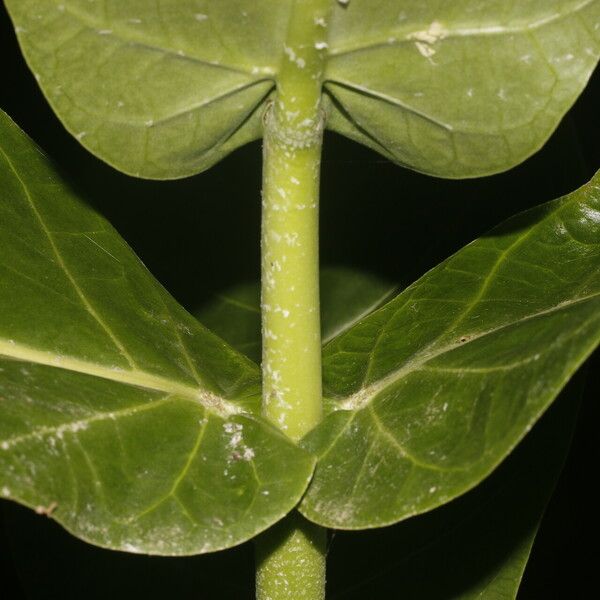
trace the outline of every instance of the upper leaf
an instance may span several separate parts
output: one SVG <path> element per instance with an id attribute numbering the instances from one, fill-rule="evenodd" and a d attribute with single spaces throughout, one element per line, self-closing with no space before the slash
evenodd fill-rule
<path id="1" fill-rule="evenodd" d="M 305 446 L 320 458 L 300 511 L 316 523 L 339 528 L 379 527 L 431 509 L 477 485 L 513 449 L 600 340 L 600 171 L 589 184 L 569 195 L 515 217 L 435 268 L 382 308 L 325 347 L 323 362 L 325 392 L 335 409 L 305 440 Z"/>
<path id="2" fill-rule="evenodd" d="M 455 0 L 451 2 L 400 0 L 352 0 L 346 7 L 335 10 L 330 37 L 331 52 L 325 86 L 331 100 L 329 127 L 377 150 L 395 162 L 429 174 L 454 178 L 476 176 L 505 170 L 522 161 L 541 147 L 584 87 L 600 55 L 600 0 Z"/>
<path id="3" fill-rule="evenodd" d="M 446 177 L 467 177 L 500 171 L 519 163 L 542 145 L 583 88 L 600 56 L 600 0 L 459 0 L 443 3 L 432 0 L 352 0 L 348 4 L 331 0 L 331 22 L 320 19 L 329 54 L 324 78 L 328 127 L 372 147 L 398 163 L 423 172 Z M 112 165 L 128 173 L 151 178 L 178 178 L 206 169 L 237 147 L 262 135 L 261 117 L 268 98 L 277 84 L 282 61 L 302 59 L 285 47 L 293 0 L 163 0 L 151 3 L 145 0 L 92 1 L 86 0 L 6 0 L 27 60 L 48 99 L 64 124 L 87 148 Z"/>
<path id="4" fill-rule="evenodd" d="M 129 174 L 160 179 L 182 177 L 205 170 L 235 148 L 261 135 L 261 107 L 272 89 L 287 28 L 290 0 L 231 0 L 215 2 L 211 0 L 149 2 L 145 0 L 90 1 L 85 0 L 6 0 L 26 58 L 50 103 L 68 129 L 88 149 L 110 164 Z"/>
<path id="5" fill-rule="evenodd" d="M 49 513 L 77 536 L 98 545 L 124 550 L 163 554 L 190 554 L 226 548 L 252 537 L 291 510 L 307 486 L 314 460 L 258 416 L 260 399 L 260 375 L 257 367 L 199 324 L 175 302 L 156 281 L 110 225 L 77 197 L 73 190 L 57 176 L 42 153 L 0 111 L 0 488 L 2 495 Z"/>

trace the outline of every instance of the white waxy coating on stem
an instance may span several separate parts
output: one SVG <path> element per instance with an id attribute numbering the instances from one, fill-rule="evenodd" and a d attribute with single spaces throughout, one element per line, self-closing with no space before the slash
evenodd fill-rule
<path id="1" fill-rule="evenodd" d="M 321 104 L 322 83 L 327 49 L 327 25 L 333 4 L 330 0 L 298 0 L 294 5 L 280 65 L 276 98 L 265 114 L 262 230 L 263 413 L 289 437 L 297 441 L 318 424 L 322 417 L 321 350 L 318 273 L 318 192 L 323 123 Z M 323 600 L 325 596 L 326 531 L 293 513 L 257 541 L 257 600 Z"/>

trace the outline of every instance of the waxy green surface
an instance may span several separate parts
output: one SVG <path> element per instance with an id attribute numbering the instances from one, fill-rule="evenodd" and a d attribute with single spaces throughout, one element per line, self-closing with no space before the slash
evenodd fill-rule
<path id="1" fill-rule="evenodd" d="M 314 461 L 260 417 L 260 377 L 258 368 L 187 314 L 150 275 L 117 232 L 61 179 L 45 156 L 4 113 L 0 113 L 0 490 L 2 495 L 49 514 L 80 538 L 104 547 L 153 554 L 193 554 L 212 551 L 238 544 L 270 526 L 296 505 L 310 478 Z"/>
<path id="2" fill-rule="evenodd" d="M 319 457 L 315 474 L 300 506 L 301 513 L 316 523 L 333 528 L 360 529 L 387 525 L 437 507 L 477 485 L 513 450 L 600 340 L 600 173 L 588 184 L 570 195 L 518 215 L 469 245 L 422 277 L 395 299 L 328 344 L 323 355 L 324 392 L 330 413 L 303 441 L 304 446 Z"/>
<path id="3" fill-rule="evenodd" d="M 532 431 L 498 469 L 475 489 L 445 506 L 395 526 L 356 534 L 338 532 L 332 543 L 330 557 L 330 579 L 343 581 L 340 592 L 333 597 L 345 600 L 361 600 L 366 597 L 373 598 L 403 597 L 420 600 L 512 600 L 516 598 L 545 508 L 550 498 L 568 452 L 579 407 L 584 378 L 582 372 L 574 378 Z M 335 554 L 343 547 L 343 563 Z M 393 552 L 381 553 L 381 547 L 392 548 Z"/>
<path id="4" fill-rule="evenodd" d="M 600 0 L 528 0 L 516 3 L 502 0 L 458 0 L 447 4 L 432 0 L 351 0 L 348 4 L 332 0 L 331 18 L 319 22 L 324 34 L 319 47 L 328 51 L 324 77 L 327 127 L 367 145 L 402 165 L 441 177 L 470 177 L 509 169 L 540 148 L 583 89 L 600 56 Z M 69 131 L 88 149 L 123 172 L 156 179 L 183 177 L 204 170 L 237 147 L 262 135 L 261 119 L 286 60 L 302 67 L 306 62 L 301 53 L 286 45 L 293 0 L 160 0 L 5 0 L 28 62 L 48 100 Z"/>

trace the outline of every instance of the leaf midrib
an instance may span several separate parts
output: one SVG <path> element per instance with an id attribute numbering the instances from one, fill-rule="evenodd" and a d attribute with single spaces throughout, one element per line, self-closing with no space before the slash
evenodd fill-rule
<path id="1" fill-rule="evenodd" d="M 138 369 L 125 369 L 115 366 L 109 366 L 68 356 L 62 356 L 53 352 L 40 350 L 18 343 L 13 340 L 0 339 L 0 357 L 60 369 L 71 372 L 92 376 L 122 384 L 143 388 L 152 391 L 165 393 L 195 401 L 208 410 L 222 416 L 242 413 L 241 409 L 233 403 L 226 400 L 212 392 Z"/>
<path id="2" fill-rule="evenodd" d="M 442 355 L 469 344 L 487 336 L 492 335 L 509 327 L 517 325 L 527 321 L 563 310 L 577 304 L 590 301 L 600 297 L 600 292 L 566 301 L 551 307 L 530 314 L 520 318 L 476 334 L 472 334 L 468 341 L 463 342 L 459 341 L 441 346 L 433 350 L 430 344 L 425 351 L 415 355 L 400 367 L 372 384 L 344 398 L 332 398 L 337 410 L 344 410 L 357 411 L 367 407 L 378 394 L 388 387 L 412 373 L 421 370 L 430 361 Z"/>

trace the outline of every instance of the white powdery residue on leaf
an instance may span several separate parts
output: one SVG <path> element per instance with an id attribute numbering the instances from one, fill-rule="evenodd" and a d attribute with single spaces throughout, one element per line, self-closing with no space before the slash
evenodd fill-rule
<path id="1" fill-rule="evenodd" d="M 582 222 L 591 221 L 596 224 L 600 224 L 600 211 L 589 207 L 585 206 L 580 209 L 585 218 L 586 219 L 582 219 Z"/>
<path id="2" fill-rule="evenodd" d="M 243 425 L 238 423 L 233 423 L 227 422 L 223 424 L 224 431 L 231 436 L 227 446 L 233 451 L 232 454 L 231 459 L 248 461 L 252 460 L 255 456 L 254 450 L 246 445 L 243 440 Z M 228 475 L 228 470 L 226 470 L 224 474 Z"/>
<path id="3" fill-rule="evenodd" d="M 1 490 L 1 495 L 4 497 L 8 497 L 11 495 L 11 491 L 10 490 L 7 486 L 3 486 Z"/>
<path id="4" fill-rule="evenodd" d="M 201 13 L 196 13 L 194 16 L 195 20 L 201 22 L 202 22 L 208 19 L 208 15 Z"/>
<path id="5" fill-rule="evenodd" d="M 420 54 L 429 59 L 436 53 L 436 49 L 433 47 L 437 42 L 445 37 L 447 32 L 439 21 L 433 21 L 426 30 L 417 31 L 407 36 L 408 40 L 414 40 L 416 47 Z"/>

